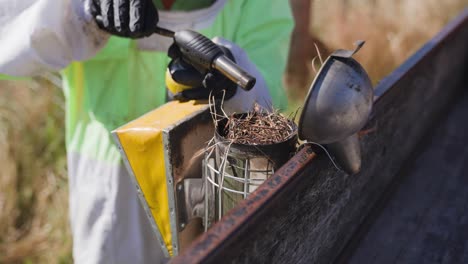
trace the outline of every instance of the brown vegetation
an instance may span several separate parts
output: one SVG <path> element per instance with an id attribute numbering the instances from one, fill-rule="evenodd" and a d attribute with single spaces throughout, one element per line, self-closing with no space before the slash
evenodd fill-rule
<path id="1" fill-rule="evenodd" d="M 68 192 L 66 174 L 66 161 L 64 147 L 63 119 L 64 115 L 61 91 L 46 82 L 36 80 L 16 82 L 4 81 L 0 82 L 0 215 L 0 263 L 15 263 L 40 262 L 44 263 L 65 262 L 71 262 L 71 241 L 68 222 Z"/>
<path id="2" fill-rule="evenodd" d="M 284 142 L 295 132 L 295 129 L 290 121 L 285 117 L 279 113 L 275 112 L 262 111 L 258 105 L 256 106 L 254 111 L 247 114 L 239 115 L 231 115 L 228 120 L 224 128 L 226 134 L 225 138 L 234 143 L 248 145 L 266 145 Z"/>
<path id="3" fill-rule="evenodd" d="M 308 39 L 316 41 L 324 59 L 330 54 L 323 54 L 338 49 L 353 49 L 353 43 L 357 40 L 365 40 L 366 44 L 363 48 L 355 57 L 364 67 L 370 75 L 374 85 L 408 58 L 428 40 L 434 36 L 441 28 L 463 10 L 468 4 L 468 0 L 397 0 L 393 1 L 377 0 L 312 0 L 312 14 Z M 308 90 L 308 86 L 296 87 L 299 84 L 285 80 L 292 97 L 290 109 L 295 109 L 300 106 Z M 315 48 L 312 43 L 307 43 L 308 52 L 301 50 L 298 58 L 305 57 L 310 61 L 312 56 L 316 56 Z M 309 84 L 315 75 L 311 63 L 307 63 L 307 68 Z M 294 2 L 299 2 L 302 0 L 290 0 Z M 319 60 L 315 60 L 315 64 L 317 65 Z"/>

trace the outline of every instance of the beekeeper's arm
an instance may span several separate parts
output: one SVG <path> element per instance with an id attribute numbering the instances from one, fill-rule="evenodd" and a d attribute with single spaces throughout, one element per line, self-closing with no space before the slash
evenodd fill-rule
<path id="1" fill-rule="evenodd" d="M 109 35 L 105 31 L 125 37 L 141 37 L 149 34 L 150 25 L 156 25 L 158 18 L 156 11 L 150 0 L 18 0 L 12 1 L 0 0 L 0 73 L 15 76 L 29 76 L 38 75 L 46 71 L 56 71 L 64 68 L 73 61 L 85 60 L 95 55 L 106 43 Z M 94 20 L 93 15 L 99 17 L 98 24 Z M 152 11 L 149 17 L 148 10 Z M 112 6 L 115 1 L 116 6 Z M 151 2 L 151 6 L 146 4 Z"/>
<path id="2" fill-rule="evenodd" d="M 56 71 L 66 67 L 72 60 L 83 60 L 92 56 L 105 44 L 107 37 L 105 33 L 99 30 L 93 21 L 89 11 L 83 1 L 61 0 L 21 0 L 13 1 L 1 0 L 0 5 L 0 41 L 1 45 L 0 58 L 0 73 L 15 76 L 31 76 L 40 74 L 45 71 Z"/>

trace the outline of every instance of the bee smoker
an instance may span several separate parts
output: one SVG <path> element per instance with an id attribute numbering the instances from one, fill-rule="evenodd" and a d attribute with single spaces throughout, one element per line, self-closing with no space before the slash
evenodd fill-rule
<path id="1" fill-rule="evenodd" d="M 203 166 L 203 173 L 205 188 L 205 206 L 204 225 L 206 230 L 239 202 L 244 199 L 255 190 L 290 158 L 296 149 L 297 139 L 297 128 L 293 121 L 289 121 L 293 131 L 284 141 L 278 143 L 262 145 L 251 145 L 234 143 L 226 139 L 226 133 L 224 129 L 228 120 L 229 119 L 225 118 L 218 122 L 215 133 L 214 145 L 206 151 Z M 241 113 L 236 116 L 242 116 Z"/>

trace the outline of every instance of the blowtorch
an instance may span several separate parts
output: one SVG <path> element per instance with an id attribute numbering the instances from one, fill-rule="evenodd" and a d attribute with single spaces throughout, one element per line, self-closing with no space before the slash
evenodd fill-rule
<path id="1" fill-rule="evenodd" d="M 197 32 L 189 30 L 184 30 L 176 32 L 156 26 L 155 33 L 167 37 L 173 38 L 174 42 L 179 48 L 183 60 L 194 67 L 199 71 L 204 74 L 212 70 L 216 70 L 217 71 L 235 83 L 243 89 L 247 91 L 251 90 L 254 86 L 256 82 L 256 79 L 235 63 L 226 56 L 225 55 L 221 48 L 205 36 Z"/>

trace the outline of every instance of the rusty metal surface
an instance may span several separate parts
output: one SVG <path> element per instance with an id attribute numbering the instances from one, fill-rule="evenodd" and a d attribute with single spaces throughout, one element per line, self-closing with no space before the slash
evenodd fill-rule
<path id="1" fill-rule="evenodd" d="M 204 110 L 189 117 L 165 131 L 165 138 L 164 138 L 167 155 L 166 168 L 172 177 L 172 185 L 168 184 L 169 188 L 173 189 L 168 191 L 174 197 L 177 213 L 177 217 L 175 222 L 171 228 L 177 229 L 177 238 L 180 250 L 188 247 L 195 237 L 199 236 L 204 230 L 200 219 L 196 219 L 190 216 L 187 212 L 185 198 L 181 202 L 178 198 L 183 196 L 177 195 L 179 186 L 183 186 L 184 179 L 202 179 L 201 169 L 204 149 L 207 143 L 212 137 L 214 133 L 211 114 L 208 105 L 204 109 Z"/>
<path id="2" fill-rule="evenodd" d="M 169 161 L 173 171 L 173 175 L 175 183 L 181 182 L 186 178 L 201 178 L 201 173 L 200 169 L 203 155 L 194 155 L 202 153 L 208 141 L 213 137 L 214 131 L 212 119 L 208 104 L 203 111 L 187 118 L 187 119 L 166 131 L 167 135 L 167 146 L 170 159 Z"/>
<path id="3" fill-rule="evenodd" d="M 332 167 L 330 163 L 323 155 L 316 157 L 310 148 L 305 148 L 260 187 L 248 199 L 243 201 L 209 231 L 200 237 L 178 257 L 173 259 L 173 263 L 223 263 L 230 262 L 245 263 L 249 262 L 288 263 L 331 263 L 345 246 L 387 187 L 391 184 L 399 170 L 414 150 L 422 136 L 427 133 L 459 92 L 466 88 L 468 65 L 468 9 L 458 19 L 453 22 L 392 74 L 380 83 L 375 92 L 380 96 L 374 105 L 374 109 L 368 128 L 371 132 L 362 138 L 363 165 L 361 173 L 352 177 L 348 177 Z"/>

